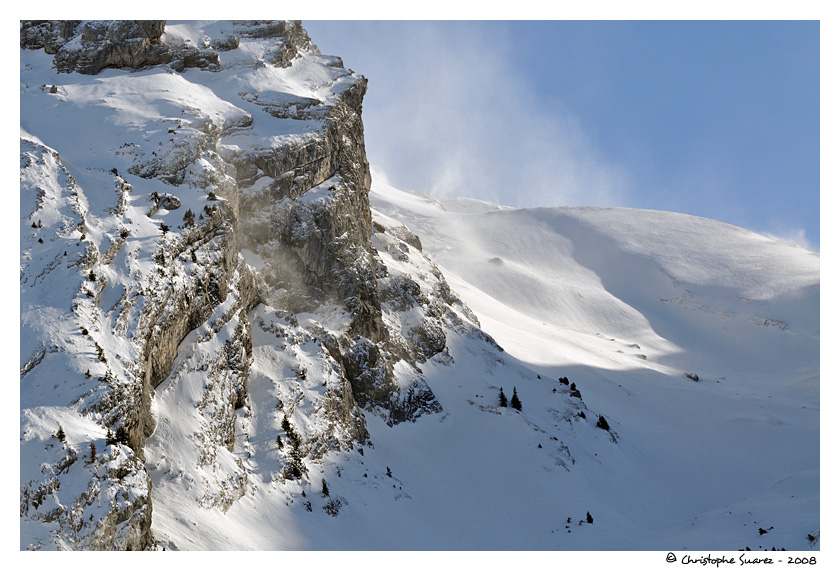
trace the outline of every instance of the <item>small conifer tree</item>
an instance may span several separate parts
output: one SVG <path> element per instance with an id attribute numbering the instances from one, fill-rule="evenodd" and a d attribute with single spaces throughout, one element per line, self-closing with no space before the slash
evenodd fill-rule
<path id="1" fill-rule="evenodd" d="M 521 411 L 522 409 L 522 405 L 520 400 L 517 394 L 516 388 L 514 387 L 513 395 L 511 398 L 510 403 L 511 407 L 517 410 L 517 411 Z"/>
<path id="2" fill-rule="evenodd" d="M 66 443 L 66 437 L 65 432 L 64 432 L 62 427 L 59 425 L 58 431 L 55 435 L 56 438 L 63 443 Z"/>
<path id="3" fill-rule="evenodd" d="M 129 441 L 129 435 L 127 429 L 122 425 L 117 429 L 116 436 L 116 441 L 122 444 L 128 445 Z"/>
<path id="4" fill-rule="evenodd" d="M 500 388 L 499 397 L 499 406 L 503 407 L 507 407 L 508 406 L 508 402 L 507 398 L 504 393 L 503 388 Z"/>
<path id="5" fill-rule="evenodd" d="M 322 478 L 322 495 L 326 497 L 330 495 L 328 486 L 325 479 Z"/>
<path id="6" fill-rule="evenodd" d="M 593 519 L 593 518 L 589 512 L 587 512 L 586 520 L 588 524 L 592 524 L 594 520 Z"/>
<path id="7" fill-rule="evenodd" d="M 300 451 L 298 446 L 293 443 L 293 447 L 291 452 L 289 455 L 291 476 L 296 479 L 301 478 L 303 474 L 307 472 L 307 470 L 302 460 Z"/>
<path id="8" fill-rule="evenodd" d="M 89 462 L 92 464 L 96 462 L 97 454 L 95 443 L 91 442 L 90 445 L 90 451 Z"/>

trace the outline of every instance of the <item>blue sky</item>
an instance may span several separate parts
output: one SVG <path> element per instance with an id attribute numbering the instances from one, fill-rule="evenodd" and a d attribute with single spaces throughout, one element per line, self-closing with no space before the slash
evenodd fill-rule
<path id="1" fill-rule="evenodd" d="M 820 243 L 820 30 L 818 22 L 763 21 L 661 22 L 626 21 L 334 22 L 305 20 L 303 24 L 323 53 L 342 56 L 345 65 L 370 79 L 364 110 L 368 154 L 372 167 L 396 187 L 426 191 L 437 196 L 470 196 L 519 207 L 571 205 L 618 206 L 670 210 L 712 218 L 798 242 L 818 252 Z"/>

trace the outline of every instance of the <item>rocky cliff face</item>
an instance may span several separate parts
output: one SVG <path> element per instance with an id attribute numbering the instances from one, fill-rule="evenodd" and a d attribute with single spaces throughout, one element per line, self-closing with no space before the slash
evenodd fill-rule
<path id="1" fill-rule="evenodd" d="M 446 354 L 446 331 L 476 327 L 474 317 L 460 304 L 430 261 L 421 268 L 404 268 L 405 251 L 419 251 L 420 242 L 402 225 L 384 219 L 373 223 L 367 196 L 370 182 L 361 115 L 367 80 L 343 68 L 341 59 L 321 55 L 298 22 L 233 22 L 170 24 L 160 21 L 21 21 L 21 452 L 22 456 L 21 487 L 22 548 L 152 549 L 152 486 L 179 486 L 185 477 L 195 484 L 202 505 L 227 509 L 248 489 L 256 404 L 248 384 L 259 381 L 261 405 L 273 398 L 272 426 L 277 426 L 277 468 L 272 478 L 298 480 L 327 450 L 350 450 L 369 442 L 362 408 L 394 424 L 442 409 L 417 368 L 429 357 Z"/>

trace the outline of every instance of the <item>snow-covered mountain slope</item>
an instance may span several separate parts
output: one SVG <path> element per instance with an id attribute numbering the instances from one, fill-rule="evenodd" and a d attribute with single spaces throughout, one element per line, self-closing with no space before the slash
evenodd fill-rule
<path id="1" fill-rule="evenodd" d="M 318 51 L 297 22 L 21 22 L 20 250 L 21 549 L 661 549 L 815 548 L 819 534 L 819 256 L 726 225 L 670 213 L 586 209 L 510 210 L 471 200 L 436 201 L 370 182 L 360 113 L 367 81 Z"/>
<path id="2" fill-rule="evenodd" d="M 419 193 L 406 193 L 374 180 L 371 207 L 411 226 L 459 296 L 473 309 L 482 325 L 511 355 L 551 379 L 561 375 L 576 381 L 588 404 L 605 412 L 618 435 L 617 458 L 603 460 L 605 472 L 585 486 L 592 491 L 604 477 L 602 494 L 646 522 L 635 529 L 625 547 L 670 548 L 814 547 L 807 535 L 819 536 L 819 256 L 796 246 L 711 220 L 674 213 L 626 209 L 566 208 L 515 210 L 465 199 L 437 201 Z M 772 528 L 772 533 L 760 538 L 758 528 Z"/>

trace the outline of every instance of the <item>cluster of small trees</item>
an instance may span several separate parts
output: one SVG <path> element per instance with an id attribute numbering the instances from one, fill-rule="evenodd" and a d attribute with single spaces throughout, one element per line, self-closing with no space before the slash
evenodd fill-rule
<path id="1" fill-rule="evenodd" d="M 127 429 L 122 425 L 118 427 L 115 435 L 108 427 L 106 438 L 106 445 L 113 445 L 117 443 L 127 445 L 129 444 L 129 435 Z"/>
<path id="2" fill-rule="evenodd" d="M 514 386 L 513 394 L 510 400 L 510 407 L 515 409 L 518 411 L 522 411 L 522 404 L 519 398 L 515 387 Z M 500 388 L 499 399 L 499 406 L 504 407 L 508 407 L 508 399 L 504 393 L 503 388 Z"/>
<path id="3" fill-rule="evenodd" d="M 500 407 L 506 407 L 510 406 L 518 411 L 522 411 L 522 404 L 519 398 L 515 386 L 509 403 L 502 387 L 500 389 L 498 397 Z M 557 380 L 562 384 L 570 386 L 570 396 L 574 397 L 581 398 L 581 393 L 577 388 L 575 383 L 570 383 L 567 377 L 561 377 Z M 610 428 L 609 424 L 603 415 L 599 415 L 599 418 L 596 424 L 597 427 L 609 432 Z M 586 416 L 582 410 L 578 415 L 585 420 Z"/>
<path id="4" fill-rule="evenodd" d="M 565 376 L 558 378 L 559 383 L 570 387 L 570 396 L 574 397 L 581 398 L 581 393 L 577 388 L 574 382 L 570 383 L 569 378 Z"/>
<path id="5" fill-rule="evenodd" d="M 185 222 L 185 227 L 195 227 L 196 225 L 195 218 L 193 213 L 191 209 L 188 209 L 185 213 L 183 218 L 184 224 Z"/>

